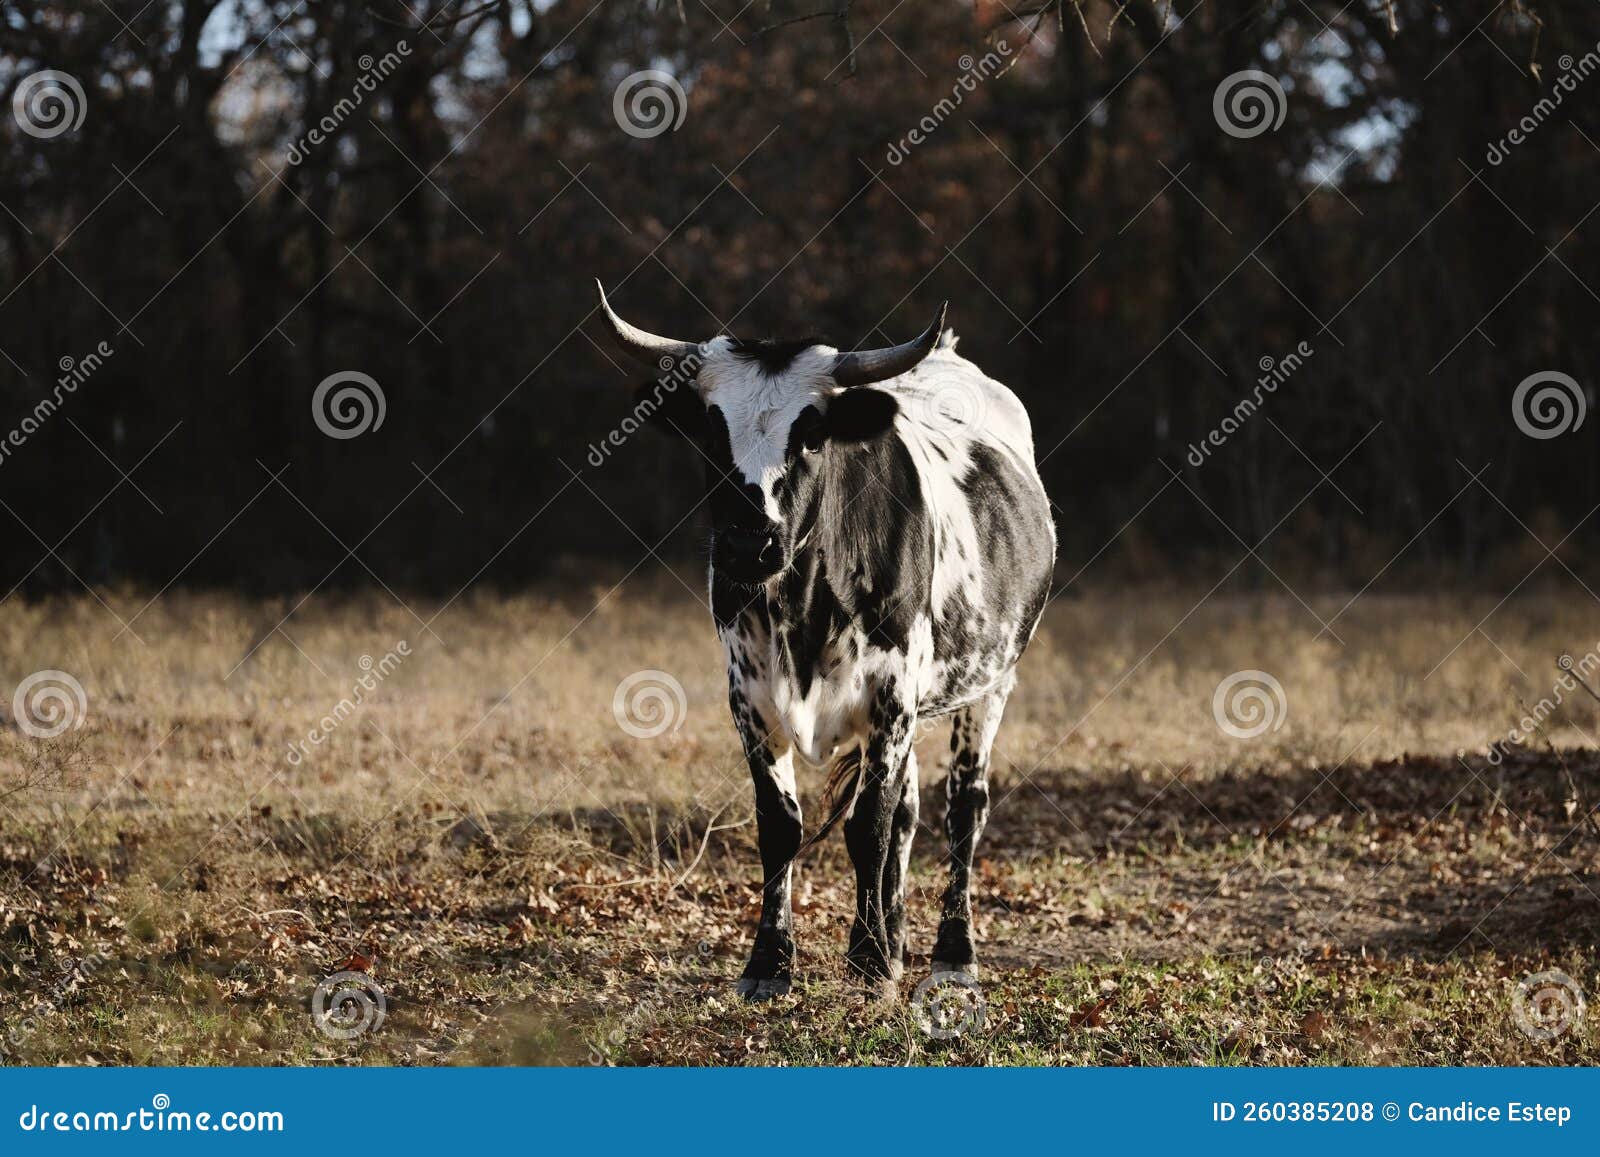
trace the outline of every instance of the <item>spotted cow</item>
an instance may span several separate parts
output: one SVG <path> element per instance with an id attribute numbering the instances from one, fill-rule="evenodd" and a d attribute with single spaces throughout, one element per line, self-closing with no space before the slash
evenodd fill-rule
<path id="1" fill-rule="evenodd" d="M 1015 395 L 958 353 L 943 310 L 918 339 L 886 349 L 845 353 L 820 341 L 755 342 L 722 336 L 699 344 L 663 338 L 632 326 L 613 312 L 601 288 L 600 304 L 621 349 L 664 375 L 642 391 L 639 407 L 696 444 L 705 463 L 711 521 L 710 606 L 726 654 L 731 712 L 753 776 L 764 885 L 762 915 L 737 992 L 757 1001 L 789 992 L 794 970 L 790 868 L 804 841 L 796 766 L 829 769 L 829 797 L 819 835 L 841 819 L 856 878 L 856 905 L 846 962 L 871 988 L 888 997 L 903 973 L 906 942 L 905 883 L 918 816 L 918 769 L 913 743 L 919 719 L 953 715 L 946 816 L 951 874 L 933 954 L 933 971 L 975 972 L 969 873 L 987 815 L 989 758 L 1018 663 L 1047 601 L 1056 545 L 1049 505 L 1036 468 L 1029 418 Z"/>

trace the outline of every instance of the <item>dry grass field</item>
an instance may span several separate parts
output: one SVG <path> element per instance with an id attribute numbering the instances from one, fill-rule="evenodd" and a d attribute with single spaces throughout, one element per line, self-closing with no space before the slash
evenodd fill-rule
<path id="1" fill-rule="evenodd" d="M 1319 598 L 1152 590 L 1069 595 L 1051 605 L 1001 732 L 974 897 L 983 967 L 983 1020 L 946 1039 L 922 1032 L 911 997 L 927 966 L 943 877 L 942 786 L 947 728 L 931 724 L 919 742 L 924 800 L 912 876 L 912 954 L 899 1005 L 866 1003 L 841 969 L 853 895 L 841 838 L 806 853 L 796 879 L 799 980 L 789 998 L 749 1007 L 732 996 L 760 900 L 750 786 L 726 712 L 719 651 L 693 576 L 664 572 L 620 586 L 405 605 L 382 593 L 257 602 L 229 596 L 121 593 L 0 606 L 0 678 L 9 717 L 12 688 L 42 668 L 69 672 L 85 690 L 83 726 L 37 739 L 8 717 L 0 738 L 0 1040 L 10 1064 L 784 1064 L 1595 1063 L 1600 1047 L 1583 1019 L 1549 1041 L 1519 1031 L 1511 1012 L 1519 980 L 1558 969 L 1594 994 L 1600 924 L 1600 842 L 1583 820 L 1600 797 L 1600 709 L 1580 690 L 1496 765 L 1486 754 L 1558 680 L 1557 657 L 1594 651 L 1600 623 L 1586 595 L 1360 597 Z M 383 990 L 384 1021 L 347 1040 L 320 1031 L 310 1010 L 319 981 L 344 970 Z M 1270 673 L 1284 691 L 1263 734 L 1241 739 L 1219 727 L 1212 700 L 1220 681 L 1246 669 Z M 619 683 L 643 669 L 670 673 L 684 690 L 658 737 L 631 735 L 613 713 Z M 358 708 L 321 724 L 368 677 Z M 801 783 L 814 823 L 821 773 Z"/>

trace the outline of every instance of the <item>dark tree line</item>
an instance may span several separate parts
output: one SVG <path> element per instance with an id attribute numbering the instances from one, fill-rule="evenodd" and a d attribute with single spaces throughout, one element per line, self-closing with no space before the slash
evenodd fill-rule
<path id="1" fill-rule="evenodd" d="M 1393 571 L 1520 577 L 1535 531 L 1576 565 L 1597 495 L 1593 418 L 1559 438 L 1531 438 L 1513 419 L 1514 391 L 1531 374 L 1557 371 L 1593 389 L 1600 313 L 1599 5 L 1591 0 L 1436 5 L 1415 0 L 1188 0 L 1036 5 L 710 0 L 692 3 L 424 0 L 9 1 L 3 11 L 0 213 L 0 582 L 32 592 L 117 581 L 286 589 L 326 582 L 438 588 L 538 579 L 567 558 L 690 554 L 700 479 L 691 452 L 640 436 L 593 466 L 586 452 L 626 415 L 629 384 L 590 317 L 596 276 L 639 324 L 684 337 L 818 333 L 843 346 L 905 339 L 947 298 L 963 350 L 1027 401 L 1062 533 L 1063 579 L 1094 557 L 1106 573 L 1204 578 L 1255 545 L 1268 566 L 1361 583 L 1406 547 Z M 328 436 L 313 416 L 318 385 L 338 373 L 366 375 L 382 391 L 382 423 L 351 439 Z M 670 74 L 685 95 L 675 131 L 622 131 L 618 87 L 644 69 Z M 1248 69 L 1267 74 L 1283 93 L 1278 127 L 1229 133 L 1218 123 L 1218 85 Z M 55 134 L 37 73 L 70 76 L 82 94 L 54 85 L 81 124 Z M 1223 445 L 1193 452 L 1232 416 Z M 1266 358 L 1284 379 L 1263 391 Z"/>

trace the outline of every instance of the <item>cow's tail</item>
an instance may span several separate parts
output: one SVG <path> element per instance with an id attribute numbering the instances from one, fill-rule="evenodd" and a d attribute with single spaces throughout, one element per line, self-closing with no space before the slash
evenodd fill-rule
<path id="1" fill-rule="evenodd" d="M 795 855 L 802 854 L 823 840 L 838 822 L 849 815 L 854 808 L 862 783 L 862 752 L 858 746 L 835 761 L 824 787 L 823 806 L 826 818 L 818 830 L 803 842 Z"/>

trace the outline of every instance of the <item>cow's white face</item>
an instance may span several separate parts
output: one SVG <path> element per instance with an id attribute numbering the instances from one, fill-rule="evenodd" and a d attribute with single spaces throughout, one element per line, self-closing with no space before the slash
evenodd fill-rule
<path id="1" fill-rule="evenodd" d="M 779 364 L 789 352 L 772 346 L 758 351 L 723 338 L 711 344 L 716 347 L 696 377 L 701 401 L 719 416 L 726 431 L 729 465 L 738 482 L 759 492 L 761 511 L 774 523 L 782 523 L 785 514 L 779 497 L 782 482 L 794 461 L 820 449 L 820 435 L 832 398 L 841 392 L 830 371 L 838 351 L 827 345 L 813 345 L 794 352 L 785 365 Z"/>
<path id="2" fill-rule="evenodd" d="M 783 572 L 804 546 L 819 514 L 820 498 L 833 456 L 847 445 L 886 433 L 893 423 L 894 405 L 886 394 L 864 389 L 846 390 L 833 375 L 839 352 L 831 346 L 812 342 L 750 343 L 721 338 L 707 344 L 695 378 L 695 398 L 703 411 L 695 424 L 706 465 L 709 505 L 713 530 L 711 556 L 714 570 L 725 579 L 747 585 L 762 583 Z M 872 428 L 863 430 L 859 415 L 874 409 Z"/>
<path id="3" fill-rule="evenodd" d="M 698 345 L 658 337 L 630 325 L 612 313 L 602 290 L 600 303 L 622 348 L 642 362 L 683 380 L 692 369 L 693 389 L 677 388 L 663 407 L 665 421 L 700 444 L 707 462 L 708 495 L 713 527 L 712 562 L 715 573 L 737 583 L 758 584 L 783 572 L 803 547 L 818 514 L 818 496 L 831 458 L 854 444 L 886 434 L 898 408 L 888 392 L 859 388 L 907 373 L 932 350 L 943 328 L 944 308 L 926 332 L 912 342 L 882 350 L 846 354 L 822 342 L 748 342 L 722 336 Z"/>

